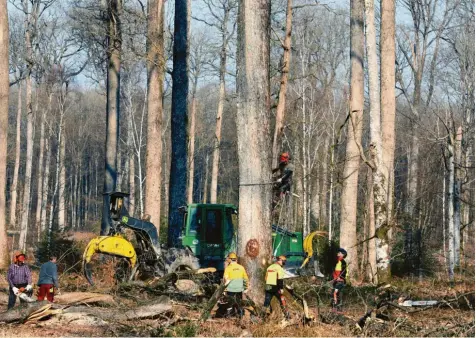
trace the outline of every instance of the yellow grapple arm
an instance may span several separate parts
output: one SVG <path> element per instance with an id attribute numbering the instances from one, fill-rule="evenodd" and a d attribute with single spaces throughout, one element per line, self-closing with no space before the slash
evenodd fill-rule
<path id="1" fill-rule="evenodd" d="M 303 242 L 303 248 L 306 253 L 307 257 L 306 258 L 303 262 L 301 266 L 301 269 L 306 266 L 310 259 L 313 255 L 313 248 L 312 246 L 313 240 L 315 236 L 319 236 L 324 237 L 327 233 L 328 232 L 320 231 L 315 231 L 306 236 Z"/>
<path id="2" fill-rule="evenodd" d="M 87 266 L 87 265 L 91 260 L 94 254 L 99 253 L 112 255 L 126 258 L 130 261 L 131 268 L 134 268 L 137 262 L 137 256 L 135 250 L 133 246 L 128 240 L 118 234 L 113 236 L 99 236 L 92 239 L 87 245 L 83 255 L 83 267 L 85 275 L 89 282 L 92 284 L 91 274 Z"/>

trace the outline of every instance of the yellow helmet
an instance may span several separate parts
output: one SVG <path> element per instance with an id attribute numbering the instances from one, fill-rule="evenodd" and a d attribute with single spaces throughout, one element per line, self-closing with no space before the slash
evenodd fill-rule
<path id="1" fill-rule="evenodd" d="M 287 261 L 285 260 L 287 260 L 286 256 L 282 255 L 280 255 L 277 260 Z"/>
<path id="2" fill-rule="evenodd" d="M 237 258 L 237 257 L 236 253 L 232 252 L 230 254 L 229 252 L 228 259 L 236 260 Z"/>

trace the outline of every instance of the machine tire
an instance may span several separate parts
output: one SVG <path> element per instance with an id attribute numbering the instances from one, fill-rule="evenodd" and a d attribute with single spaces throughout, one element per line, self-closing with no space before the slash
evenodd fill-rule
<path id="1" fill-rule="evenodd" d="M 183 269 L 195 270 L 200 268 L 199 259 L 193 255 L 189 250 L 183 249 L 172 248 L 167 251 L 165 255 L 165 262 L 167 273 L 171 273 Z"/>

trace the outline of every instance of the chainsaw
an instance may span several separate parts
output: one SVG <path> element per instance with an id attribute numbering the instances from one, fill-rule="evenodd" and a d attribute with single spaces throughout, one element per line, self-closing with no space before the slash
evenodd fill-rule
<path id="1" fill-rule="evenodd" d="M 27 295 L 26 290 L 26 288 L 22 287 L 20 289 L 19 287 L 19 292 L 18 297 L 23 300 L 29 303 L 34 302 L 35 302 L 35 300 Z"/>

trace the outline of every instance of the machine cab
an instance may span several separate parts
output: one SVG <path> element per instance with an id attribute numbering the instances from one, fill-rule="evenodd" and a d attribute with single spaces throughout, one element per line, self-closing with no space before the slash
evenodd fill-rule
<path id="1" fill-rule="evenodd" d="M 215 267 L 220 271 L 224 269 L 224 261 L 229 252 L 236 251 L 236 236 L 237 216 L 238 214 L 236 206 L 229 204 L 189 204 L 185 210 L 182 232 L 182 245 L 191 249 L 195 256 L 199 258 L 201 266 Z"/>
<path id="2" fill-rule="evenodd" d="M 108 194 L 109 196 L 109 211 L 111 219 L 115 221 L 119 221 L 123 215 L 129 216 L 126 207 L 127 198 L 130 197 L 128 193 L 117 192 L 113 192 Z"/>

